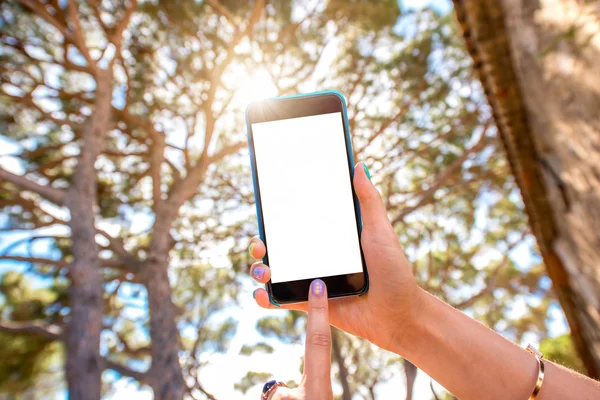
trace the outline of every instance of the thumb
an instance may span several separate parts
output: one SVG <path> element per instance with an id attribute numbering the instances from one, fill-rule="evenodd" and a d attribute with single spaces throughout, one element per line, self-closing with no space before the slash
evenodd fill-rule
<path id="1" fill-rule="evenodd" d="M 372 184 L 369 171 L 364 162 L 360 162 L 355 166 L 353 182 L 355 191 L 359 201 L 364 228 L 375 227 L 383 227 L 390 224 L 384 204 L 380 194 L 376 187 Z"/>

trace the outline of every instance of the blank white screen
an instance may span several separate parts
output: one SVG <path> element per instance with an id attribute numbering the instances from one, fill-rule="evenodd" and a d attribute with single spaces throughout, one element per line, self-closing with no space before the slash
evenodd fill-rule
<path id="1" fill-rule="evenodd" d="M 269 263 L 271 268 L 271 282 L 275 283 L 362 272 L 362 266 L 345 142 L 341 112 L 252 124 L 256 164 Z"/>

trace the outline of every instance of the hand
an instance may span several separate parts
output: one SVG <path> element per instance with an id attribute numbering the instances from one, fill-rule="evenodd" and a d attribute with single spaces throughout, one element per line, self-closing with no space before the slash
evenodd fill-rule
<path id="1" fill-rule="evenodd" d="M 269 396 L 268 400 L 293 400 L 314 399 L 333 400 L 333 395 L 331 383 L 331 330 L 328 315 L 327 289 L 324 282 L 318 279 L 312 281 L 307 306 L 308 315 L 303 376 L 298 387 L 293 389 L 278 387 L 273 394 Z"/>
<path id="2" fill-rule="evenodd" d="M 331 324 L 349 333 L 365 338 L 380 347 L 397 352 L 398 347 L 415 318 L 422 293 L 414 278 L 409 264 L 401 248 L 394 230 L 389 221 L 381 196 L 368 177 L 366 168 L 362 162 L 355 166 L 354 187 L 360 203 L 363 222 L 361 241 L 369 274 L 370 285 L 368 293 L 361 297 L 356 296 L 330 300 L 329 317 Z M 270 269 L 259 261 L 251 266 L 250 275 L 259 282 L 264 283 L 270 281 Z M 249 249 L 251 256 L 258 260 L 262 259 L 266 253 L 266 247 L 259 237 L 254 237 L 251 241 Z M 262 308 L 278 308 L 269 302 L 268 294 L 265 289 L 257 289 L 254 293 L 255 300 Z M 308 305 L 304 303 L 296 304 L 282 305 L 281 308 L 307 311 Z M 310 238 L 307 238 L 305 256 L 310 260 Z"/>

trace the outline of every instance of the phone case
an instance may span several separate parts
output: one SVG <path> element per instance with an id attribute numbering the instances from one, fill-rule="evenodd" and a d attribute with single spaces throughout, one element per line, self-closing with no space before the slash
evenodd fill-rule
<path id="1" fill-rule="evenodd" d="M 343 95 L 339 92 L 335 90 L 327 90 L 323 91 L 301 94 L 289 95 L 266 99 L 267 100 L 273 100 L 308 97 L 313 97 L 328 94 L 332 94 L 340 98 L 343 108 L 343 118 L 345 126 L 346 138 L 348 146 L 351 165 L 353 166 L 351 179 L 353 178 L 355 161 L 353 157 L 352 144 L 348 121 L 346 101 Z M 246 108 L 245 114 L 247 130 L 247 136 L 250 158 L 252 174 L 255 202 L 258 224 L 259 234 L 260 238 L 264 241 L 264 231 L 261 212 L 258 195 L 257 179 L 255 175 L 254 154 L 254 150 L 251 138 L 250 125 L 248 117 L 248 112 L 250 105 Z M 365 287 L 362 292 L 357 295 L 363 296 L 368 290 L 369 286 L 368 267 L 365 271 L 365 278 L 366 282 Z M 362 234 L 362 218 L 360 210 L 360 206 L 357 200 L 357 213 L 359 225 L 359 233 Z M 273 298 L 267 284 L 265 287 L 268 293 L 270 302 L 279 308 L 280 306 Z M 356 198 L 356 193 L 352 195 Z"/>

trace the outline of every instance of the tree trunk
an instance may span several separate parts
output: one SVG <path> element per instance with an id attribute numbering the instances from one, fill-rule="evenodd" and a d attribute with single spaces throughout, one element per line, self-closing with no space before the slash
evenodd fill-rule
<path id="1" fill-rule="evenodd" d="M 150 384 L 154 392 L 155 398 L 161 400 L 182 399 L 187 390 L 179 362 L 179 333 L 176 323 L 176 313 L 171 297 L 171 288 L 168 274 L 170 243 L 170 228 L 175 212 L 164 208 L 164 204 L 156 208 L 154 229 L 149 256 L 143 272 L 147 290 L 149 304 L 152 364 L 150 376 Z"/>
<path id="2" fill-rule="evenodd" d="M 74 261 L 68 272 L 71 282 L 69 294 L 70 304 L 70 321 L 67 328 L 67 355 L 66 372 L 70 399 L 100 399 L 102 366 L 99 352 L 100 336 L 103 315 L 102 282 L 100 271 L 99 247 L 95 240 L 95 210 L 97 195 L 97 184 L 95 162 L 104 145 L 104 139 L 111 119 L 112 75 L 111 70 L 100 70 L 96 79 L 95 106 L 92 115 L 84 128 L 81 151 L 74 173 L 72 185 L 67 194 L 66 204 L 70 211 L 70 224 Z"/>
<path id="3" fill-rule="evenodd" d="M 554 287 L 569 323 L 574 341 L 590 376 L 600 378 L 600 63 L 600 23 L 597 12 L 597 2 L 569 0 L 540 1 L 536 0 L 455 0 L 457 15 L 464 29 L 469 51 L 473 55 L 505 146 L 510 163 L 519 185 L 531 224 Z"/>
<path id="4" fill-rule="evenodd" d="M 346 367 L 344 362 L 344 358 L 342 354 L 340 340 L 340 332 L 335 328 L 331 326 L 332 340 L 332 351 L 333 357 L 335 361 L 338 366 L 339 374 L 339 380 L 343 390 L 341 398 L 343 400 L 351 400 L 352 396 L 349 385 L 348 378 L 348 371 Z"/>
<path id="5" fill-rule="evenodd" d="M 413 400 L 413 393 L 414 385 L 417 373 L 418 370 L 416 366 L 406 359 L 403 360 L 406 382 L 406 400 Z"/>

